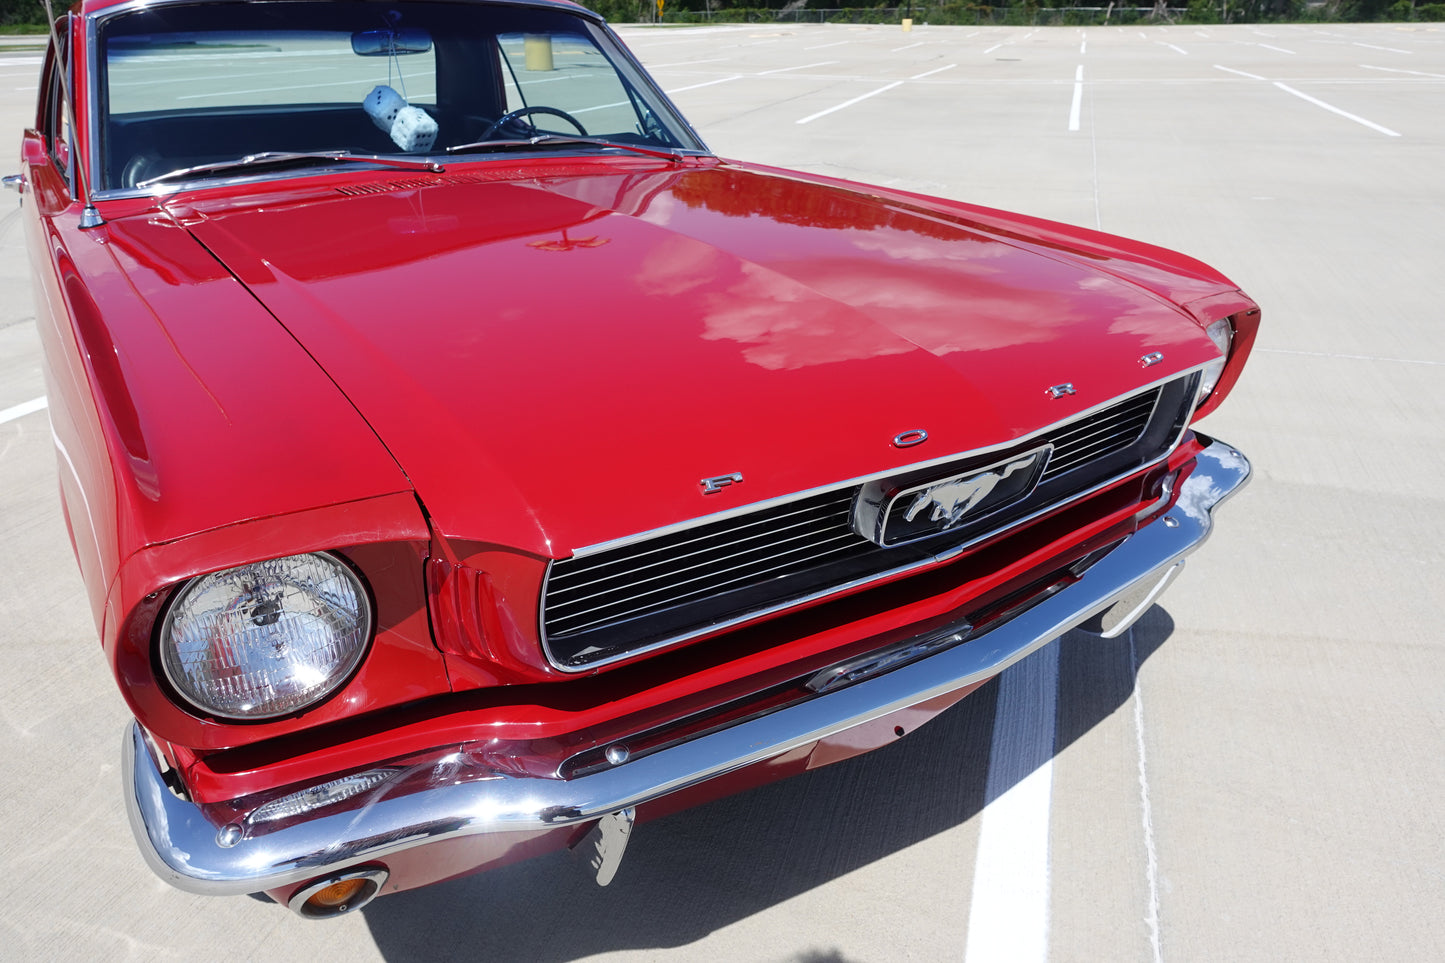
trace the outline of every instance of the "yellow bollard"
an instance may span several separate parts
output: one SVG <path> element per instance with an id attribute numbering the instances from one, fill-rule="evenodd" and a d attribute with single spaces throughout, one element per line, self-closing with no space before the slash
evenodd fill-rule
<path id="1" fill-rule="evenodd" d="M 901 20 L 903 32 L 911 32 L 913 21 L 911 18 L 905 18 Z"/>
<path id="2" fill-rule="evenodd" d="M 524 62 L 526 71 L 554 71 L 553 51 L 551 37 L 545 34 L 527 34 L 524 38 Z"/>

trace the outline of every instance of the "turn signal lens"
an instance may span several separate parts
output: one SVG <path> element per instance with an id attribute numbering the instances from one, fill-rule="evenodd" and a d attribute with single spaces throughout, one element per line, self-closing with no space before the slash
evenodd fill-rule
<path id="1" fill-rule="evenodd" d="M 182 698 L 203 712 L 224 718 L 243 720 L 271 718 L 292 713 L 321 701 L 345 682 L 362 658 L 370 638 L 372 621 L 370 600 L 358 577 L 339 559 L 318 553 L 268 560 L 196 578 L 181 588 L 167 611 L 160 635 L 160 659 L 167 680 Z"/>
<path id="2" fill-rule="evenodd" d="M 357 910 L 365 906 L 380 893 L 390 874 L 384 867 L 370 866 L 316 880 L 296 891 L 288 901 L 288 908 L 302 917 L 310 919 L 326 919 Z"/>
<path id="3" fill-rule="evenodd" d="M 247 817 L 247 823 L 254 824 L 291 817 L 340 802 L 372 789 L 399 771 L 391 768 L 384 768 L 367 771 L 338 779 L 278 798 L 259 807 Z"/>
<path id="4" fill-rule="evenodd" d="M 1227 363 L 1233 336 L 1232 322 L 1227 317 L 1211 323 L 1206 329 L 1206 333 L 1221 353 L 1222 357 L 1207 364 L 1201 371 L 1201 378 L 1195 406 L 1207 399 L 1217 385 Z"/>
<path id="5" fill-rule="evenodd" d="M 341 907 L 352 901 L 361 891 L 369 885 L 369 881 L 364 878 L 353 878 L 331 884 L 310 897 L 307 901 L 307 905 L 318 909 Z"/>

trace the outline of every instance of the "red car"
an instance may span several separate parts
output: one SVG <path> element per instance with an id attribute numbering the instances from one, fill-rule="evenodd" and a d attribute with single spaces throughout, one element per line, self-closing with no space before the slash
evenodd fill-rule
<path id="1" fill-rule="evenodd" d="M 307 918 L 347 913 L 374 898 L 567 846 L 582 851 L 605 884 L 636 820 L 890 744 L 1044 643 L 1077 626 L 1117 635 L 1138 618 L 1211 531 L 1213 509 L 1248 479 L 1246 459 L 1190 427 L 1232 388 L 1257 333 L 1258 307 L 1217 271 L 1169 251 L 1035 218 L 714 157 L 598 16 L 553 0 L 284 0 L 83 0 L 57 20 L 18 176 L 32 260 L 65 516 L 107 658 L 136 720 L 125 735 L 126 806 L 144 857 L 163 878 L 192 893 L 267 893 Z"/>

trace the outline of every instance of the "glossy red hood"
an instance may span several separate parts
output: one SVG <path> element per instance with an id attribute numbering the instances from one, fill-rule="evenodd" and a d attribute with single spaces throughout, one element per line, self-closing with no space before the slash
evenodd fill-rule
<path id="1" fill-rule="evenodd" d="M 708 513 L 1015 438 L 1215 356 L 1199 325 L 1171 302 L 1208 297 L 1233 287 L 1191 261 L 1134 263 L 1099 234 L 1084 257 L 1042 222 L 1004 222 L 993 212 L 922 204 L 906 195 L 873 196 L 828 183 L 710 161 L 664 167 L 646 161 L 572 160 L 525 172 L 475 164 L 436 177 L 384 174 L 232 205 L 220 200 L 171 212 L 271 309 L 359 409 L 404 469 L 442 532 L 552 555 Z M 703 495 L 700 479 L 737 472 L 745 481 L 718 494 Z M 925 445 L 903 451 L 890 445 L 895 434 L 918 427 L 930 433 Z M 1046 388 L 1072 381 L 1078 394 L 1052 401 Z M 1139 358 L 1156 350 L 1166 361 L 1144 373 Z"/>

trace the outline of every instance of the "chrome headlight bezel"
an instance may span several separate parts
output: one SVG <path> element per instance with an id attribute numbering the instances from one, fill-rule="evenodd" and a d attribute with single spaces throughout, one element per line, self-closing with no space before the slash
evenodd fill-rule
<path id="1" fill-rule="evenodd" d="M 191 578 L 175 587 L 156 624 L 154 659 L 175 703 L 190 714 L 238 723 L 262 722 L 295 715 L 318 706 L 346 686 L 364 662 L 374 638 L 375 604 L 366 582 L 348 561 L 331 552 L 314 552 L 262 560 Z M 304 573 L 325 575 L 308 583 Z M 320 627 L 321 639 L 306 629 Z M 214 598 L 207 608 L 203 601 L 208 593 Z M 218 596 L 229 604 L 215 605 Z"/>

